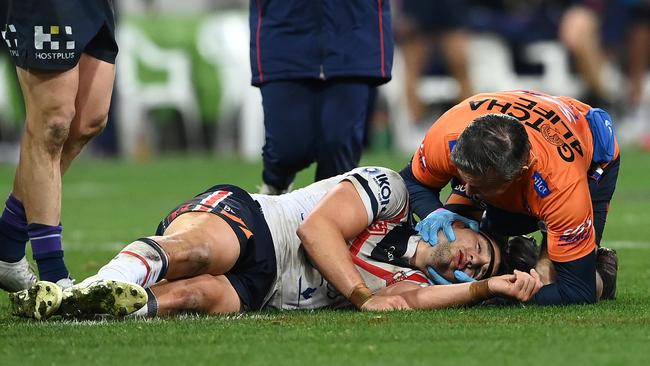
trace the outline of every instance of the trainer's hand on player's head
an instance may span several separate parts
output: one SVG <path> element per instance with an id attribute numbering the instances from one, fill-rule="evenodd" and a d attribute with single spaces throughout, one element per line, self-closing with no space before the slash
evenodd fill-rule
<path id="1" fill-rule="evenodd" d="M 438 232 L 442 229 L 448 241 L 452 241 L 456 240 L 452 225 L 454 221 L 462 221 L 466 226 L 475 231 L 478 231 L 479 227 L 478 222 L 462 216 L 443 208 L 439 208 L 431 213 L 425 218 L 416 224 L 416 229 L 422 237 L 423 240 L 433 246 L 438 243 Z"/>
<path id="2" fill-rule="evenodd" d="M 360 310 L 365 311 L 381 311 L 404 310 L 410 310 L 410 307 L 402 296 L 396 295 L 375 295 L 369 300 L 363 304 Z"/>

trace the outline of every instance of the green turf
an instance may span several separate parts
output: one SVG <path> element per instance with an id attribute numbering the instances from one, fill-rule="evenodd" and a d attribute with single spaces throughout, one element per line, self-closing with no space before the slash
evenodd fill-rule
<path id="1" fill-rule="evenodd" d="M 271 313 L 230 317 L 192 317 L 151 321 L 97 322 L 25 321 L 9 316 L 7 299 L 0 295 L 0 365 L 143 365 L 147 364 L 224 365 L 395 365 L 399 364 L 436 365 L 451 364 L 482 365 L 650 365 L 650 268 L 650 186 L 650 154 L 624 150 L 618 187 L 608 220 L 604 242 L 618 249 L 620 263 L 618 300 L 590 306 L 550 307 L 479 308 L 375 314 L 346 311 Z M 228 158 L 202 157 L 169 157 L 144 164 L 128 164 L 110 161 L 78 161 L 64 179 L 63 220 L 65 227 L 66 260 L 77 279 L 90 274 L 125 244 L 139 236 L 151 234 L 160 218 L 176 204 L 214 183 L 234 183 L 252 191 L 259 182 L 260 163 L 251 164 Z M 388 155 L 371 155 L 364 159 L 364 164 L 378 164 L 400 169 L 407 159 Z M 10 189 L 13 167 L 0 165 L 0 195 L 4 196 Z M 314 175 L 312 169 L 299 175 L 298 186 L 306 185 Z"/>

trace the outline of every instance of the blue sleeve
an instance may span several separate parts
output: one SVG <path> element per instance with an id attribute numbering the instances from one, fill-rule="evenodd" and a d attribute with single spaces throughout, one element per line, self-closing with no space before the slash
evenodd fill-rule
<path id="1" fill-rule="evenodd" d="M 579 304 L 588 304 L 597 302 L 596 285 L 596 254 L 592 253 L 584 257 L 573 261 L 563 263 L 557 262 L 553 262 L 556 272 L 556 282 L 545 286 L 538 292 L 530 302 L 542 305 Z"/>
<path id="2" fill-rule="evenodd" d="M 408 190 L 411 209 L 421 219 L 427 217 L 430 213 L 443 206 L 440 200 L 440 189 L 428 187 L 419 182 L 412 172 L 411 163 L 399 172 L 404 181 Z"/>

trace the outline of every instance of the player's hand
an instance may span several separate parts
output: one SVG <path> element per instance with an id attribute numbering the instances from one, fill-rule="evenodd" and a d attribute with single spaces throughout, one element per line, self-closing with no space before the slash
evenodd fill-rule
<path id="1" fill-rule="evenodd" d="M 515 270 L 513 274 L 504 275 L 490 278 L 488 284 L 491 292 L 495 295 L 510 297 L 518 300 L 524 302 L 528 301 L 541 289 L 543 285 L 539 275 L 534 269 L 531 269 L 530 274 L 522 271 Z"/>
<path id="2" fill-rule="evenodd" d="M 360 307 L 362 311 L 381 311 L 404 310 L 410 310 L 411 308 L 403 297 L 398 295 L 375 295 Z"/>
<path id="3" fill-rule="evenodd" d="M 438 244 L 437 231 L 443 230 L 445 235 L 449 241 L 455 241 L 455 235 L 453 231 L 452 224 L 455 221 L 461 221 L 471 229 L 478 232 L 479 226 L 477 221 L 469 219 L 443 208 L 439 208 L 431 213 L 417 224 L 415 228 L 420 234 L 423 240 L 427 242 L 432 246 Z"/>

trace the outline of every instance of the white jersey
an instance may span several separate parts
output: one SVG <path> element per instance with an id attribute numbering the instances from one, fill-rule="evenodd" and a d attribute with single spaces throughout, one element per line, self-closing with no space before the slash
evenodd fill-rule
<path id="1" fill-rule="evenodd" d="M 272 236 L 276 255 L 277 269 L 277 278 L 267 298 L 267 307 L 279 309 L 310 309 L 326 307 L 336 307 L 349 305 L 347 301 L 334 287 L 330 285 L 310 262 L 296 233 L 300 224 L 327 192 L 343 180 L 351 181 L 365 205 L 369 227 L 349 243 L 354 262 L 367 285 L 373 292 L 399 281 L 408 280 L 423 284 L 428 283 L 426 277 L 422 272 L 409 268 L 409 259 L 414 256 L 419 237 L 411 227 L 408 210 L 408 193 L 405 185 L 398 173 L 385 168 L 367 167 L 355 169 L 347 173 L 312 184 L 305 188 L 281 196 L 251 195 L 260 204 Z"/>

